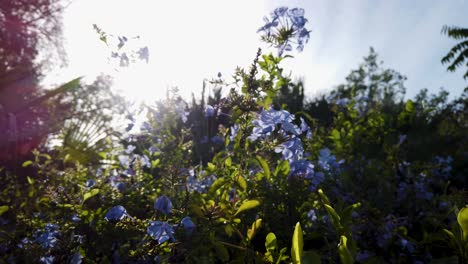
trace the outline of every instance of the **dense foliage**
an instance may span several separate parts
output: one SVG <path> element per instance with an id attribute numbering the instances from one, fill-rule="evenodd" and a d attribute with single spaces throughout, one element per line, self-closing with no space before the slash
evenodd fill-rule
<path id="1" fill-rule="evenodd" d="M 468 261 L 467 169 L 468 156 L 467 91 L 449 103 L 446 92 L 431 96 L 424 90 L 413 100 L 405 100 L 404 76 L 394 70 L 384 69 L 373 48 L 358 69 L 351 72 L 345 83 L 321 98 L 305 102 L 303 84 L 293 82 L 280 65 L 289 58 L 294 44 L 300 52 L 309 38 L 303 9 L 282 7 L 275 10 L 260 31 L 263 40 L 279 50 L 277 54 L 265 54 L 259 49 L 250 68 L 236 70 L 233 83 L 229 83 L 220 75 L 205 85 L 217 88 L 214 95 L 187 103 L 174 92 L 168 93 L 166 99 L 134 111 L 117 107 L 114 96 L 103 97 L 101 87 L 107 87 L 104 79 L 82 89 L 95 95 L 88 98 L 82 94 L 75 94 L 67 109 L 72 115 L 58 132 L 28 159 L 19 161 L 21 166 L 1 169 L 2 185 L 0 196 L 0 254 L 6 263 L 268 263 L 464 263 Z M 124 113 L 125 129 L 112 129 L 117 113 Z M 226 96 L 220 90 L 228 88 Z"/>

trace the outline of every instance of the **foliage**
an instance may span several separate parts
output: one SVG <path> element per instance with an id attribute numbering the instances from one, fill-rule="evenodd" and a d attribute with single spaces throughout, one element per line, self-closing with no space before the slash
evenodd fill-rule
<path id="1" fill-rule="evenodd" d="M 447 36 L 456 40 L 462 40 L 452 48 L 447 55 L 442 58 L 442 64 L 450 63 L 447 69 L 448 70 L 453 72 L 458 68 L 462 66 L 465 61 L 467 62 L 466 66 L 468 67 L 468 28 L 465 28 L 453 26 L 449 27 L 450 26 L 443 26 L 442 33 L 447 35 Z M 464 79 L 468 79 L 468 70 L 464 75 Z"/>

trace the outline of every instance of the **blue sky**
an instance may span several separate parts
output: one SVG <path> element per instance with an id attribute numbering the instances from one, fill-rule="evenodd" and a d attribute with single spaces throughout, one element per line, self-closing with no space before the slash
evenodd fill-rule
<path id="1" fill-rule="evenodd" d="M 456 42 L 440 34 L 443 24 L 468 27 L 468 0 L 434 1 L 413 0 L 385 1 L 357 0 L 258 1 L 240 0 L 236 1 L 216 0 L 195 1 L 113 0 L 76 0 L 64 14 L 64 33 L 69 61 L 69 67 L 53 71 L 44 82 L 48 84 L 59 83 L 80 75 L 86 75 L 90 81 L 101 72 L 113 74 L 116 78 L 115 87 L 132 100 L 150 101 L 162 98 L 167 88 L 177 86 L 183 96 L 189 97 L 191 93 L 199 94 L 204 79 L 213 78 L 219 71 L 228 78 L 237 66 L 248 68 L 259 46 L 266 48 L 260 41 L 256 31 L 262 24 L 262 18 L 278 6 L 304 7 L 312 31 L 310 40 L 304 51 L 285 63 L 285 68 L 293 72 L 293 76 L 305 78 L 307 95 L 320 94 L 343 82 L 347 74 L 361 63 L 364 56 L 368 54 L 370 46 L 374 47 L 385 67 L 392 68 L 407 76 L 407 97 L 412 98 L 422 87 L 436 93 L 443 86 L 454 95 L 459 95 L 468 84 L 462 77 L 463 70 L 451 73 L 439 61 Z M 94 22 L 110 33 L 130 36 L 141 35 L 140 44 L 150 48 L 150 62 L 115 71 L 108 63 L 109 50 L 99 40 L 92 28 Z M 265 48 L 265 53 L 274 50 Z"/>
<path id="2" fill-rule="evenodd" d="M 403 1 L 342 0 L 338 1 L 314 0 L 312 1 L 275 1 L 269 4 L 271 8 L 281 5 L 301 6 L 306 9 L 312 31 L 311 39 L 307 50 L 297 58 L 297 65 L 304 63 L 309 66 L 294 71 L 305 76 L 308 90 L 312 93 L 316 90 L 328 89 L 334 85 L 344 81 L 344 77 L 362 61 L 362 57 L 368 54 L 370 45 L 374 47 L 386 67 L 392 68 L 409 77 L 406 83 L 408 97 L 412 97 L 422 88 L 427 88 L 431 91 L 436 92 L 443 86 L 453 94 L 460 94 L 464 87 L 468 86 L 468 82 L 463 80 L 461 69 L 455 73 L 448 73 L 445 66 L 441 65 L 440 60 L 456 42 L 447 38 L 441 34 L 441 29 L 444 24 L 463 26 L 468 26 L 468 1 L 457 0 L 449 1 L 423 1 L 419 0 Z M 308 80 L 307 76 L 315 74 L 310 72 L 310 67 L 318 70 L 317 76 L 312 76 L 312 80 Z M 318 80 L 321 73 L 326 75 L 323 81 Z"/>

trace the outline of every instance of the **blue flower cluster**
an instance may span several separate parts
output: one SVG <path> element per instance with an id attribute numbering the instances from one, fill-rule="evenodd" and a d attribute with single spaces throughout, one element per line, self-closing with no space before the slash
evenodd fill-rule
<path id="1" fill-rule="evenodd" d="M 130 215 L 129 215 L 124 207 L 120 205 L 113 207 L 110 209 L 108 211 L 105 216 L 105 220 L 110 221 L 119 221 L 128 216 L 130 217 Z"/>
<path id="2" fill-rule="evenodd" d="M 340 165 L 344 162 L 343 160 L 337 161 L 336 156 L 334 156 L 329 148 L 324 148 L 319 151 L 318 165 L 324 170 L 327 171 L 336 170 L 340 171 Z"/>
<path id="3" fill-rule="evenodd" d="M 284 51 L 292 51 L 292 44 L 295 44 L 298 51 L 302 51 L 305 45 L 308 41 L 310 37 L 310 31 L 305 28 L 305 24 L 309 21 L 304 16 L 304 9 L 298 8 L 278 7 L 271 13 L 270 18 L 264 17 L 265 25 L 259 28 L 257 32 L 263 32 L 262 39 L 273 46 L 278 49 L 278 55 L 281 56 Z"/>
<path id="4" fill-rule="evenodd" d="M 150 225 L 147 229 L 147 234 L 149 235 L 160 244 L 161 244 L 169 240 L 171 241 L 175 241 L 174 232 L 174 231 L 171 225 L 170 226 L 167 222 L 157 221 L 150 221 Z"/>
<path id="5" fill-rule="evenodd" d="M 267 111 L 264 110 L 260 113 L 259 118 L 253 121 L 254 127 L 252 133 L 248 138 L 253 141 L 258 139 L 267 137 L 277 130 L 279 134 L 290 139 L 275 147 L 275 153 L 281 153 L 283 159 L 288 161 L 290 165 L 290 170 L 289 177 L 298 177 L 310 180 L 311 185 L 310 189 L 314 191 L 316 190 L 318 185 L 324 181 L 325 177 L 323 173 L 317 175 L 314 171 L 314 165 L 309 161 L 303 158 L 306 156 L 301 139 L 298 137 L 305 134 L 306 138 L 311 139 L 312 135 L 312 132 L 310 128 L 302 118 L 300 120 L 301 122 L 300 127 L 293 123 L 295 116 L 284 110 L 277 110 L 271 109 Z"/>
<path id="6" fill-rule="evenodd" d="M 255 126 L 252 133 L 249 137 L 250 140 L 254 141 L 259 138 L 263 138 L 271 134 L 275 130 L 277 125 L 281 127 L 279 132 L 288 132 L 294 135 L 301 135 L 301 129 L 296 125 L 291 122 L 294 120 L 294 116 L 285 110 L 275 110 L 272 108 L 267 111 L 263 110 L 260 114 L 258 119 L 257 119 L 252 122 Z"/>
<path id="7" fill-rule="evenodd" d="M 192 168 L 190 171 L 189 169 L 189 174 L 187 180 L 187 187 L 189 191 L 195 191 L 201 193 L 206 193 L 208 189 L 214 182 L 217 179 L 215 175 L 211 175 L 207 176 L 205 175 L 206 173 L 207 172 L 203 171 L 199 173 L 202 178 L 203 179 L 197 179 L 197 177 L 194 170 Z"/>
<path id="8" fill-rule="evenodd" d="M 169 198 L 168 197 L 163 195 L 163 196 L 158 197 L 155 201 L 154 206 L 155 209 L 159 211 L 165 215 L 169 215 L 172 209 L 172 204 Z"/>
<path id="9" fill-rule="evenodd" d="M 40 231 L 36 231 L 35 238 L 36 236 L 35 242 L 39 243 L 44 249 L 48 249 L 52 248 L 57 244 L 60 233 L 58 230 L 58 226 L 55 224 L 50 224 L 50 223 L 45 225 L 43 234 L 38 232 Z"/>
<path id="10" fill-rule="evenodd" d="M 174 233 L 175 233 L 174 229 L 168 222 L 162 221 L 150 221 L 150 224 L 147 229 L 147 234 L 149 235 L 160 244 L 161 244 L 167 241 L 175 241 Z M 165 216 L 171 213 L 172 207 L 172 203 L 167 196 L 161 196 L 156 199 L 154 206 L 155 209 L 162 212 Z M 182 219 L 180 224 L 184 229 L 187 236 L 191 236 L 195 230 L 195 225 L 189 216 L 187 216 Z"/>

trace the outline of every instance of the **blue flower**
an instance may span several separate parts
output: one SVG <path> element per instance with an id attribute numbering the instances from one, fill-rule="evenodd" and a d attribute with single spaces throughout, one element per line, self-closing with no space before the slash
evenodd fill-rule
<path id="1" fill-rule="evenodd" d="M 129 216 L 126 210 L 123 206 L 119 205 L 120 206 L 116 206 L 108 210 L 108 211 L 105 216 L 105 220 L 110 221 L 118 221 L 122 220 L 125 216 Z"/>
<path id="2" fill-rule="evenodd" d="M 181 220 L 181 224 L 184 228 L 187 236 L 191 236 L 195 229 L 195 225 L 191 219 L 190 217 L 186 216 Z"/>
<path id="3" fill-rule="evenodd" d="M 200 193 L 205 193 L 209 187 L 213 184 L 216 179 L 215 175 L 211 175 L 207 177 L 203 177 L 203 179 L 202 180 L 198 180 L 195 175 L 195 173 L 193 169 L 191 169 L 189 173 L 189 175 L 187 179 L 187 188 L 191 191 L 196 191 Z"/>
<path id="4" fill-rule="evenodd" d="M 313 209 L 311 209 L 307 214 L 308 219 L 312 222 L 315 222 L 317 219 L 316 211 Z"/>
<path id="5" fill-rule="evenodd" d="M 265 17 L 264 19 L 265 25 L 259 28 L 257 32 L 263 32 L 262 39 L 266 42 L 278 49 L 278 56 L 282 56 L 283 52 L 292 50 L 292 44 L 297 44 L 296 49 L 299 51 L 303 51 L 304 46 L 308 41 L 310 37 L 310 31 L 305 28 L 305 24 L 309 21 L 304 16 L 304 9 L 300 8 L 295 8 L 289 9 L 286 7 L 278 7 L 271 14 L 271 20 Z"/>
<path id="6" fill-rule="evenodd" d="M 77 214 L 74 214 L 71 219 L 73 222 L 80 222 L 81 220 L 78 216 Z"/>
<path id="7" fill-rule="evenodd" d="M 306 137 L 307 139 L 311 139 L 312 137 L 312 131 L 308 125 L 307 124 L 301 116 L 300 121 L 301 121 L 300 128 L 302 133 L 306 133 Z"/>
<path id="8" fill-rule="evenodd" d="M 170 213 L 172 209 L 172 204 L 169 198 L 168 197 L 163 195 L 163 196 L 158 197 L 155 201 L 154 206 L 155 209 L 166 215 L 170 214 Z"/>
<path id="9" fill-rule="evenodd" d="M 224 138 L 223 138 L 220 136 L 217 135 L 215 136 L 210 139 L 213 144 L 221 145 L 224 144 Z"/>
<path id="10" fill-rule="evenodd" d="M 240 126 L 237 124 L 233 124 L 235 125 L 231 126 L 230 132 L 231 134 L 229 138 L 231 142 L 235 139 L 239 131 Z"/>
<path id="11" fill-rule="evenodd" d="M 288 7 L 279 7 L 275 9 L 272 14 L 272 17 L 277 19 L 278 18 L 285 15 L 288 9 Z"/>
<path id="12" fill-rule="evenodd" d="M 136 146 L 130 145 L 128 145 L 125 151 L 128 155 L 129 154 L 133 153 L 133 152 L 136 148 Z"/>
<path id="13" fill-rule="evenodd" d="M 142 156 L 139 157 L 139 158 L 142 165 L 148 167 L 146 168 L 151 168 L 151 163 L 149 158 L 147 157 L 149 156 L 144 155 Z"/>
<path id="14" fill-rule="evenodd" d="M 44 257 L 41 257 L 40 261 L 42 262 L 40 263 L 49 264 L 53 264 L 55 257 L 53 256 L 43 256 Z"/>
<path id="15" fill-rule="evenodd" d="M 36 239 L 35 241 L 40 244 L 45 249 L 53 248 L 57 243 L 59 234 L 60 234 L 58 230 L 58 226 L 54 224 L 46 224 L 44 228 L 45 230 L 42 234 L 38 235 L 36 231 Z"/>
<path id="16" fill-rule="evenodd" d="M 207 117 L 213 117 L 215 115 L 216 111 L 214 107 L 210 105 L 207 105 L 205 108 L 204 113 L 206 118 Z"/>
<path id="17" fill-rule="evenodd" d="M 319 184 L 320 185 L 325 179 L 325 174 L 322 172 L 317 172 L 312 178 L 310 187 L 309 187 L 311 191 L 316 191 Z"/>
<path id="18" fill-rule="evenodd" d="M 297 177 L 302 177 L 306 179 L 312 179 L 314 175 L 314 168 L 313 164 L 306 160 L 297 160 L 290 163 L 290 176 Z"/>
<path id="19" fill-rule="evenodd" d="M 159 243 L 157 244 L 161 244 L 169 240 L 174 241 L 175 241 L 173 228 L 167 222 L 155 221 L 150 221 L 150 225 L 147 229 L 147 234 L 149 235 Z"/>
<path id="20" fill-rule="evenodd" d="M 140 48 L 137 52 L 138 55 L 140 60 L 145 60 L 147 64 L 149 60 L 149 51 L 148 47 L 142 47 L 144 48 Z"/>
<path id="21" fill-rule="evenodd" d="M 321 168 L 326 171 L 330 171 L 332 168 L 339 169 L 340 164 L 344 161 L 340 161 L 338 162 L 337 163 L 336 158 L 332 153 L 331 155 L 331 150 L 327 148 L 324 148 L 319 151 L 319 156 L 318 163 Z"/>
<path id="22" fill-rule="evenodd" d="M 78 252 L 74 254 L 73 255 L 70 261 L 71 264 L 81 264 L 82 262 L 83 256 Z"/>
<path id="23" fill-rule="evenodd" d="M 299 138 L 294 138 L 290 140 L 283 143 L 275 148 L 275 152 L 278 153 L 282 153 L 283 159 L 288 160 L 290 163 L 294 161 L 302 159 L 303 155 L 303 148 L 302 143 Z"/>
<path id="24" fill-rule="evenodd" d="M 95 180 L 93 179 L 89 179 L 88 181 L 87 179 L 85 186 L 88 188 L 93 188 L 91 187 L 95 186 Z"/>
<path id="25" fill-rule="evenodd" d="M 119 155 L 118 158 L 120 163 L 122 167 L 127 168 L 130 166 L 130 157 L 127 155 Z"/>
<path id="26" fill-rule="evenodd" d="M 252 133 L 249 137 L 253 142 L 260 137 L 267 135 L 274 131 L 277 125 L 281 125 L 282 130 L 289 133 L 296 135 L 300 135 L 300 128 L 295 125 L 291 123 L 294 119 L 294 115 L 290 114 L 287 110 L 277 110 L 271 109 L 267 111 L 263 110 L 260 114 L 258 119 L 257 119 L 252 122 L 255 126 L 253 129 Z"/>

